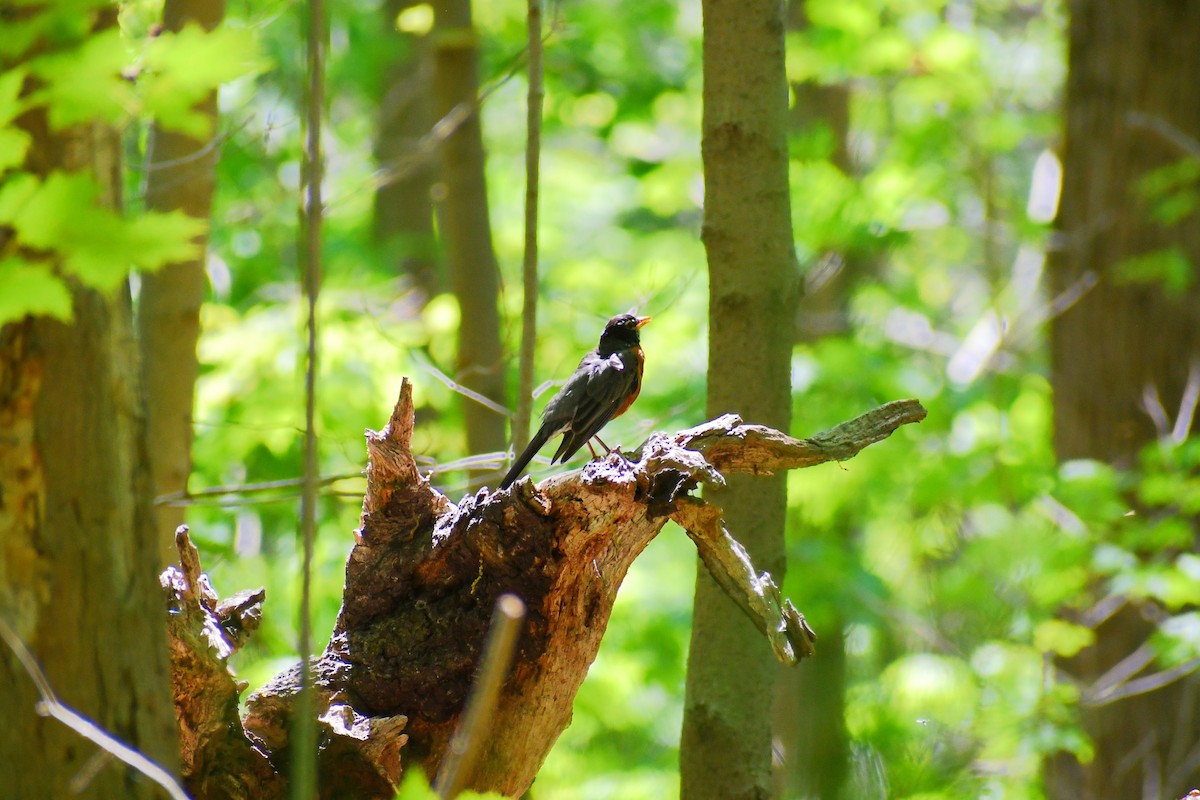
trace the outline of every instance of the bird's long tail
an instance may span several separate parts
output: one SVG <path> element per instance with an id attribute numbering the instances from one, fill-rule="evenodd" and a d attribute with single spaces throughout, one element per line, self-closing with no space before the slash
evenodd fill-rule
<path id="1" fill-rule="evenodd" d="M 550 437 L 550 433 L 543 426 L 532 438 L 526 447 L 518 457 L 499 485 L 498 489 L 507 489 L 518 478 L 535 455 L 545 444 Z"/>

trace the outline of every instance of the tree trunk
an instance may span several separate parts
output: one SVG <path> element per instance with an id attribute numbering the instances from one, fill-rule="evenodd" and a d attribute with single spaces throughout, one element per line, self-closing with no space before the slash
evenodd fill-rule
<path id="1" fill-rule="evenodd" d="M 137 317 L 143 381 L 145 391 L 150 464 L 155 497 L 186 491 L 191 469 L 194 393 L 198 370 L 199 313 L 205 290 L 205 241 L 201 241 L 199 253 L 193 260 L 171 264 L 157 272 L 142 274 Z M 217 157 L 217 99 L 215 91 L 198 104 L 196 110 L 210 122 L 210 135 L 202 140 L 154 125 L 151 131 L 147 159 L 146 202 L 148 209 L 165 212 L 180 210 L 196 219 L 210 219 Z M 164 29 L 178 32 L 187 23 L 198 23 L 207 31 L 219 25 L 224 15 L 224 0 L 166 0 L 163 13 Z M 155 512 L 162 566 L 176 559 L 175 530 L 185 520 L 184 507 L 158 503 Z"/>
<path id="2" fill-rule="evenodd" d="M 834 600 L 800 589 L 805 598 L 800 607 L 818 609 L 810 619 L 823 633 L 820 656 L 801 669 L 781 671 L 774 708 L 775 798 L 810 797 L 834 800 L 841 796 L 848 772 L 849 742 L 845 719 L 846 665 L 843 613 Z M 806 284 L 798 304 L 796 326 L 799 341 L 810 342 L 849 330 L 846 308 L 852 285 L 866 266 L 861 256 L 843 252 L 822 254 L 816 261 L 802 265 Z M 791 83 L 793 102 L 788 116 L 791 136 L 829 136 L 830 150 L 825 157 L 846 176 L 853 172 L 849 149 L 849 84 L 831 84 L 808 81 Z M 819 531 L 793 531 L 793 535 L 820 536 L 836 548 L 854 549 L 857 536 L 843 518 L 831 528 Z M 804 0 L 791 0 L 788 5 L 788 30 L 803 31 L 809 28 Z"/>
<path id="3" fill-rule="evenodd" d="M 790 358 L 797 286 L 790 222 L 787 144 L 787 87 L 784 69 L 784 23 L 782 3 L 769 1 L 704 0 L 704 70 L 702 150 L 705 176 L 705 217 L 702 237 L 708 254 L 710 289 L 708 410 L 711 416 L 732 410 L 785 431 L 790 423 Z M 698 568 L 681 749 L 681 795 L 684 800 L 768 798 L 771 794 L 770 709 L 777 668 L 765 652 L 751 645 L 755 633 L 702 566 Z M 735 475 L 724 489 L 711 493 L 711 501 L 723 508 L 730 528 L 738 530 L 755 561 L 776 576 L 784 573 L 785 476 L 753 480 Z"/>
<path id="4" fill-rule="evenodd" d="M 161 594 L 156 579 L 158 552 L 154 536 L 129 295 L 111 297 L 75 286 L 73 292 L 74 323 L 29 318 L 0 328 L 0 581 L 0 614 L 36 657 L 61 701 L 170 770 L 177 766 L 178 740 L 170 698 Z M 7 649 L 0 654 L 0 705 L 7 717 L 0 729 L 0 772 L 5 796 L 24 798 L 158 798 L 161 791 L 57 722 L 34 713 L 38 695 L 30 678 Z M 33 111 L 17 121 L 34 139 L 25 167 L 42 175 L 52 170 L 92 170 L 109 205 L 119 204 L 120 171 L 117 133 L 99 124 L 50 132 L 43 111 Z M 105 23 L 115 24 L 115 10 Z"/>
<path id="5" fill-rule="evenodd" d="M 387 75 L 379 108 L 379 124 L 375 145 L 375 156 L 386 180 L 376 191 L 374 201 L 373 238 L 384 259 L 396 265 L 396 274 L 407 276 L 413 287 L 421 293 L 421 304 L 442 290 L 434 230 L 432 193 L 436 166 L 418 156 L 420 139 L 430 133 L 434 122 L 432 105 L 429 55 L 426 41 L 422 37 L 394 32 L 395 20 L 402 11 L 416 4 L 414 0 L 389 0 L 382 6 L 385 25 L 400 54 L 387 68 Z"/>
<path id="6" fill-rule="evenodd" d="M 1190 367 L 1200 359 L 1200 294 L 1194 275 L 1200 260 L 1200 227 L 1194 211 L 1173 227 L 1156 222 L 1138 187 L 1149 171 L 1184 159 L 1188 136 L 1194 159 L 1200 115 L 1200 6 L 1192 2 L 1073 2 L 1071 6 L 1063 194 L 1058 222 L 1062 248 L 1052 256 L 1055 295 L 1095 281 L 1094 287 L 1054 322 L 1051 332 L 1056 451 L 1061 459 L 1094 458 L 1123 467 L 1135 466 L 1139 448 L 1156 438 L 1155 425 L 1142 405 L 1153 389 L 1169 417 L 1177 415 Z M 1049 798 L 1175 798 L 1200 783 L 1200 765 L 1187 757 L 1200 741 L 1200 714 L 1196 713 L 1198 681 L 1190 678 L 1104 706 L 1083 709 L 1083 722 L 1095 746 L 1095 760 L 1084 766 L 1063 755 L 1047 770 Z M 1062 666 L 1086 687 L 1153 633 L 1143 602 L 1131 602 L 1097 629 L 1097 644 Z M 1174 295 L 1158 279 L 1133 284 L 1120 278 L 1121 262 L 1172 246 L 1191 262 L 1191 287 Z"/>
<path id="7" fill-rule="evenodd" d="M 445 190 L 443 209 L 444 236 L 453 288 L 459 304 L 461 320 L 458 345 L 457 378 L 463 385 L 503 406 L 505 397 L 498 302 L 499 294 L 499 271 L 491 240 L 480 117 L 476 108 L 442 145 L 441 175 Z M 436 113 L 440 119 L 461 103 L 475 105 L 478 92 L 477 51 L 469 0 L 440 0 L 435 4 L 434 53 L 434 89 Z M 506 446 L 505 419 L 479 403 L 463 397 L 468 451 L 473 454 L 502 451 Z"/>

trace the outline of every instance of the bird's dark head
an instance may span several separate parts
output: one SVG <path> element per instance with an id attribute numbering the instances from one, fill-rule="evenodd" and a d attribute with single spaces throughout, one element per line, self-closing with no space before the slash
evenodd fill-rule
<path id="1" fill-rule="evenodd" d="M 639 317 L 629 313 L 625 313 L 611 318 L 607 323 L 601 335 L 598 350 L 601 355 L 606 356 L 619 350 L 631 348 L 640 345 L 639 329 L 652 319 L 649 317 Z"/>

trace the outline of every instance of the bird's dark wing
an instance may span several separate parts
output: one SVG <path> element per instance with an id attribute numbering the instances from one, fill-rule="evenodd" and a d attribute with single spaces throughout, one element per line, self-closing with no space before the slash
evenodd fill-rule
<path id="1" fill-rule="evenodd" d="M 547 408 L 543 417 L 548 425 L 553 420 L 556 428 L 564 431 L 563 440 L 551 462 L 561 462 L 571 457 L 609 421 L 639 380 L 635 353 L 628 351 L 621 351 L 605 358 L 593 352 L 584 358 L 576 372 Z"/>

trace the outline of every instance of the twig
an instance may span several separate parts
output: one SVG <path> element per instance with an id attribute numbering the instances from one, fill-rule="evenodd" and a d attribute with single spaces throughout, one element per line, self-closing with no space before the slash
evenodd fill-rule
<path id="1" fill-rule="evenodd" d="M 418 139 L 412 151 L 381 165 L 368 180 L 340 194 L 329 201 L 330 207 L 347 198 L 368 190 L 377 190 L 402 180 L 416 170 L 431 162 L 438 154 L 440 145 L 474 114 L 478 112 L 494 93 L 507 84 L 516 74 L 524 60 L 527 51 L 523 48 L 502 67 L 502 75 L 481 91 L 473 101 L 458 104 L 435 123 L 430 130 Z M 549 38 L 554 29 L 548 29 L 541 42 Z"/>
<path id="2" fill-rule="evenodd" d="M 451 740 L 433 787 L 442 800 L 451 800 L 467 785 L 489 730 L 503 682 L 512 659 L 526 609 L 522 600 L 513 594 L 503 594 L 497 600 L 479 671 L 472 689 L 459 727 Z"/>
<path id="3" fill-rule="evenodd" d="M 323 208 L 321 193 L 324 168 L 321 144 L 322 111 L 325 98 L 323 48 L 325 33 L 325 12 L 323 0 L 307 0 L 307 59 L 308 63 L 307 122 L 305 157 L 308 178 L 303 216 L 306 260 L 303 283 L 307 299 L 305 397 L 304 480 L 301 507 L 303 554 L 299 633 L 301 685 L 293 725 L 293 741 L 291 795 L 296 800 L 308 800 L 316 795 L 316 741 L 315 704 L 312 669 L 311 588 L 315 533 L 318 478 L 318 446 L 315 429 L 315 378 L 317 366 L 317 303 L 320 287 Z"/>
<path id="4" fill-rule="evenodd" d="M 1189 370 L 1187 379 L 1180 403 L 1180 408 L 1172 432 L 1172 441 L 1176 444 L 1181 444 L 1188 439 L 1194 421 L 1198 403 L 1200 403 L 1200 359 L 1193 358 L 1189 365 Z"/>
<path id="5" fill-rule="evenodd" d="M 1131 127 L 1151 130 L 1173 144 L 1180 150 L 1193 159 L 1200 160 L 1200 141 L 1158 116 L 1152 116 L 1141 112 L 1133 111 L 1128 113 L 1126 118 Z"/>
<path id="6" fill-rule="evenodd" d="M 155 505 L 235 494 L 245 495 L 261 493 L 304 485 L 305 477 L 242 484 L 234 486 L 217 486 L 199 490 L 183 490 L 158 496 L 154 501 Z M 341 480 L 363 477 L 361 472 L 321 476 L 318 481 L 318 486 L 326 486 Z"/>
<path id="7" fill-rule="evenodd" d="M 464 386 L 439 369 L 423 354 L 418 351 L 414 351 L 410 354 L 418 364 L 452 391 L 457 393 L 502 416 L 509 418 L 513 416 L 512 412 L 489 398 Z"/>
<path id="8" fill-rule="evenodd" d="M 36 707 L 37 713 L 53 718 L 158 784 L 175 800 L 189 800 L 188 796 L 174 777 L 166 770 L 136 750 L 118 740 L 90 720 L 61 703 L 36 660 L 20 639 L 4 620 L 0 618 L 0 636 L 12 651 L 35 685 L 41 698 Z"/>
<path id="9" fill-rule="evenodd" d="M 1083 700 L 1085 704 L 1092 707 L 1103 706 L 1125 698 L 1155 691 L 1200 669 L 1200 658 L 1194 658 L 1165 670 L 1137 679 L 1128 681 L 1120 686 L 1109 691 L 1103 696 Z"/>
<path id="10" fill-rule="evenodd" d="M 537 234 L 539 163 L 542 104 L 544 95 L 543 84 L 542 13 L 541 0 L 528 0 L 528 70 L 525 224 L 524 235 L 522 334 L 520 350 L 516 416 L 513 424 L 512 437 L 514 448 L 525 446 L 530 434 L 532 410 L 533 363 L 536 340 L 538 247 Z"/>
<path id="11" fill-rule="evenodd" d="M 720 509 L 686 498 L 681 498 L 671 518 L 682 527 L 695 544 L 707 569 L 728 597 L 734 600 L 767 638 L 778 660 L 789 667 L 814 654 L 815 633 L 790 601 L 782 598 L 779 588 L 768 573 L 757 573 L 745 549 L 729 533 L 722 522 Z"/>

